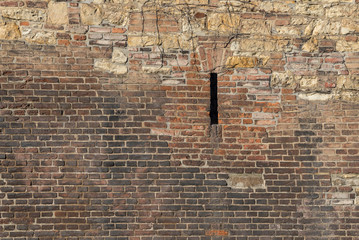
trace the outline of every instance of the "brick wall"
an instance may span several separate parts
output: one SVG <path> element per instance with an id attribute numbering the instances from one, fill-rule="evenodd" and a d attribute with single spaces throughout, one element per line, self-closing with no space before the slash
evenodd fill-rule
<path id="1" fill-rule="evenodd" d="M 357 21 L 359 10 L 357 1 L 260 1 L 180 0 L 132 1 L 128 0 L 50 1 L 0 0 L 0 28 L 0 238 L 4 240 L 21 239 L 121 239 L 138 240 L 161 239 L 193 239 L 300 240 L 357 239 L 359 234 L 359 103 Z M 210 124 L 211 101 L 218 101 L 218 124 Z M 217 99 L 211 98 L 211 78 L 217 80 Z"/>

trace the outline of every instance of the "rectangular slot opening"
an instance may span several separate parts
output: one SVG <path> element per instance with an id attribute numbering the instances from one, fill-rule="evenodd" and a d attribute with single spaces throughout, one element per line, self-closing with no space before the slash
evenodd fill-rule
<path id="1" fill-rule="evenodd" d="M 217 73 L 210 73 L 210 123 L 211 125 L 218 124 L 218 79 L 217 81 L 218 76 Z"/>

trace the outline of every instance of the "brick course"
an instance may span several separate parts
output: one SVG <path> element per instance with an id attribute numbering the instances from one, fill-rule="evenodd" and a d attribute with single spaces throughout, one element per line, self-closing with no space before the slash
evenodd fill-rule
<path id="1" fill-rule="evenodd" d="M 20 239 L 114 239 L 146 240 L 153 239 L 267 239 L 320 240 L 335 239 L 346 240 L 358 238 L 359 168 L 358 92 L 357 75 L 358 64 L 357 28 L 351 23 L 358 16 L 358 3 L 351 1 L 313 2 L 188 0 L 143 2 L 139 1 L 24 1 L 11 0 L 0 2 L 4 22 L 0 24 L 0 238 L 5 240 Z M 218 124 L 210 124 L 210 73 L 218 75 Z M 57 7 L 61 9 L 56 17 L 50 16 Z"/>

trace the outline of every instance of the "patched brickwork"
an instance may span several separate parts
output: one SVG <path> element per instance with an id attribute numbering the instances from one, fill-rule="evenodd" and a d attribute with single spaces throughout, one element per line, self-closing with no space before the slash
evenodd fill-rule
<path id="1" fill-rule="evenodd" d="M 0 0 L 0 238 L 5 240 L 26 239 L 121 239 L 136 240 L 165 239 L 327 240 L 332 239 L 349 240 L 358 238 L 359 170 L 359 85 L 358 81 L 359 57 L 358 31 L 359 3 L 353 0 L 310 1 L 204 0 L 118 0 L 58 1 Z M 215 78 L 217 87 L 216 91 L 211 90 L 210 78 Z M 219 118 L 211 121 L 210 111 Z"/>

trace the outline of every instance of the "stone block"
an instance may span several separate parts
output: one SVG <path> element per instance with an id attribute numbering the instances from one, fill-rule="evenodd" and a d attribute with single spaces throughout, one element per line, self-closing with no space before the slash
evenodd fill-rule
<path id="1" fill-rule="evenodd" d="M 335 199 L 330 202 L 334 205 L 352 205 L 354 202 L 354 200 L 350 199 Z"/>
<path id="2" fill-rule="evenodd" d="M 82 24 L 87 25 L 99 25 L 102 21 L 102 10 L 100 6 L 95 4 L 81 4 L 80 7 L 80 15 Z"/>
<path id="3" fill-rule="evenodd" d="M 0 39 L 13 40 L 18 39 L 21 37 L 21 33 L 17 24 L 12 22 L 7 22 L 9 23 L 0 23 Z"/>
<path id="4" fill-rule="evenodd" d="M 128 24 L 130 11 L 131 11 L 131 7 L 132 5 L 128 3 L 124 3 L 120 4 L 102 4 L 103 19 L 108 21 L 109 23 L 124 26 Z"/>
<path id="5" fill-rule="evenodd" d="M 58 25 L 64 25 L 68 24 L 69 20 L 68 15 L 67 3 L 65 2 L 56 2 L 56 3 L 51 1 L 48 5 L 47 15 L 48 15 L 47 21 L 49 24 Z"/>
<path id="6" fill-rule="evenodd" d="M 348 90 L 350 91 L 343 90 L 345 91 L 340 91 L 336 96 L 336 98 L 344 101 L 351 102 L 359 102 L 359 93 L 358 91 Z"/>
<path id="7" fill-rule="evenodd" d="M 28 42 L 30 43 L 43 44 L 49 44 L 51 45 L 56 44 L 56 37 L 54 32 L 44 31 L 38 31 L 27 28 L 28 29 L 22 29 L 23 38 Z"/>
<path id="8" fill-rule="evenodd" d="M 350 42 L 343 40 L 338 40 L 336 44 L 336 50 L 340 52 L 354 52 L 359 51 L 359 42 Z"/>
<path id="9" fill-rule="evenodd" d="M 358 23 L 356 20 L 352 19 L 343 19 L 341 22 L 341 29 L 340 33 L 344 35 L 348 34 L 357 33 L 359 32 L 359 28 Z"/>
<path id="10" fill-rule="evenodd" d="M 295 79 L 295 81 L 299 83 L 299 86 L 300 90 L 305 91 L 314 91 L 319 88 L 318 87 L 319 81 L 317 76 L 296 76 Z"/>
<path id="11" fill-rule="evenodd" d="M 264 179 L 262 174 L 229 174 L 229 178 L 227 179 L 227 183 L 229 187 L 234 188 L 265 188 L 265 186 Z"/>
<path id="12" fill-rule="evenodd" d="M 208 4 L 209 2 L 209 0 L 176 0 L 176 3 L 179 4 Z"/>
<path id="13" fill-rule="evenodd" d="M 161 37 L 162 47 L 165 49 L 174 49 L 191 50 L 195 49 L 197 46 L 197 40 L 192 38 L 191 35 L 185 34 L 164 34 L 166 35 L 161 35 Z"/>
<path id="14" fill-rule="evenodd" d="M 227 69 L 228 68 L 252 68 L 258 65 L 258 59 L 255 57 L 250 57 L 236 56 L 232 56 L 234 57 L 229 57 L 226 62 Z"/>
<path id="15" fill-rule="evenodd" d="M 115 74 L 120 74 L 118 75 L 126 74 L 128 70 L 126 65 L 115 63 L 111 61 L 113 60 L 107 59 L 96 59 L 95 62 L 94 66 L 95 70 L 98 70 L 111 72 Z"/>
<path id="16" fill-rule="evenodd" d="M 322 35 L 327 35 L 325 34 L 331 35 L 335 35 L 339 34 L 341 25 L 340 22 L 327 20 L 314 20 L 316 21 L 312 21 L 306 28 L 305 27 L 304 34 L 308 36 L 311 35 L 315 36 Z"/>
<path id="17" fill-rule="evenodd" d="M 299 15 L 305 15 L 320 16 L 324 15 L 325 11 L 325 10 L 321 4 L 309 4 L 310 1 L 306 2 L 308 3 L 298 3 L 295 5 L 294 12 Z"/>
<path id="18" fill-rule="evenodd" d="M 264 1 L 260 1 L 258 7 L 259 9 L 268 13 L 272 12 L 276 12 L 285 13 L 291 12 L 290 2 L 288 1 L 278 2 Z"/>
<path id="19" fill-rule="evenodd" d="M 3 18 L 6 18 L 19 20 L 38 21 L 43 21 L 45 18 L 46 14 L 44 10 L 31 9 L 15 8 L 5 8 L 1 10 L 1 14 Z"/>
<path id="20" fill-rule="evenodd" d="M 332 185 L 335 186 L 359 186 L 359 174 L 332 174 L 331 177 Z"/>
<path id="21" fill-rule="evenodd" d="M 218 31 L 224 33 L 231 33 L 235 32 L 239 28 L 241 20 L 239 15 L 227 13 L 213 13 L 208 15 L 207 24 L 208 30 L 213 31 Z"/>
<path id="22" fill-rule="evenodd" d="M 113 62 L 117 63 L 122 64 L 126 63 L 128 59 L 127 56 L 126 56 L 121 48 L 115 48 L 113 49 L 112 58 L 112 62 Z"/>
<path id="23" fill-rule="evenodd" d="M 237 52 L 249 52 L 253 53 L 264 52 L 268 52 L 276 50 L 279 51 L 283 48 L 278 45 L 277 44 L 275 40 L 269 39 L 253 39 L 249 38 L 247 39 L 241 39 L 237 41 L 232 42 L 231 45 L 231 50 Z"/>
<path id="24" fill-rule="evenodd" d="M 327 101 L 333 98 L 334 96 L 333 94 L 319 93 L 299 93 L 298 97 L 301 99 L 311 101 Z"/>
<path id="25" fill-rule="evenodd" d="M 286 35 L 299 36 L 301 35 L 301 31 L 299 27 L 293 26 L 279 26 L 275 28 L 276 34 L 282 35 Z"/>
<path id="26" fill-rule="evenodd" d="M 342 76 L 338 76 L 337 81 L 337 87 L 338 89 L 353 90 L 359 90 L 359 80 L 357 77 L 346 75 L 340 75 Z"/>
<path id="27" fill-rule="evenodd" d="M 148 73 L 152 73 L 169 74 L 171 71 L 171 67 L 161 66 L 143 66 L 142 69 L 144 72 Z"/>
<path id="28" fill-rule="evenodd" d="M 128 46 L 133 47 L 138 47 L 151 46 L 158 45 L 160 42 L 157 38 L 156 36 L 128 36 Z"/>
<path id="29" fill-rule="evenodd" d="M 346 5 L 341 5 L 333 6 L 329 8 L 326 9 L 326 14 L 325 14 L 328 19 L 334 18 L 345 17 L 353 17 L 353 15 L 357 10 L 358 9 L 357 5 L 351 4 L 344 4 Z"/>
<path id="30" fill-rule="evenodd" d="M 313 38 L 309 39 L 304 45 L 303 43 L 302 50 L 308 52 L 313 52 L 318 51 L 318 40 L 316 38 Z"/>
<path id="31" fill-rule="evenodd" d="M 255 19 L 243 19 L 242 21 L 241 19 L 240 30 L 239 32 L 245 34 L 266 35 L 270 35 L 271 33 L 271 29 L 270 25 L 265 22 L 267 21 Z"/>
<path id="32" fill-rule="evenodd" d="M 164 49 L 174 49 L 191 50 L 195 49 L 197 45 L 197 41 L 196 39 L 192 39 L 189 35 L 185 34 L 162 34 L 159 36 L 148 35 L 146 36 L 129 36 L 128 39 L 128 45 L 131 47 L 157 46 L 161 45 Z"/>

